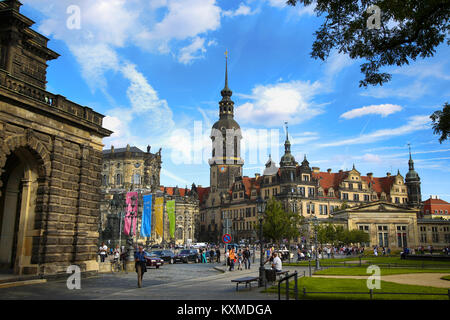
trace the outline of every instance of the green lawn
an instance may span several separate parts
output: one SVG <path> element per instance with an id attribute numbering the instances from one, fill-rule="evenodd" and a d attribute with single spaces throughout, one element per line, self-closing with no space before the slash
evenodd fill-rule
<path id="1" fill-rule="evenodd" d="M 342 275 L 363 276 L 369 276 L 373 273 L 369 274 L 367 272 L 367 267 L 352 267 L 350 268 L 330 268 L 318 271 L 313 274 L 318 275 Z M 381 275 L 405 274 L 414 273 L 449 273 L 450 276 L 450 269 L 428 269 L 406 268 L 386 268 L 380 267 Z"/>
<path id="2" fill-rule="evenodd" d="M 450 275 L 446 276 L 441 277 L 442 280 L 446 280 L 450 281 Z"/>
<path id="3" fill-rule="evenodd" d="M 360 294 L 306 294 L 305 299 L 303 296 L 303 287 L 305 287 L 307 292 L 370 292 L 367 287 L 366 280 L 348 279 L 312 278 L 306 277 L 299 279 L 298 287 L 299 299 L 326 300 L 366 300 L 370 299 L 370 294 Z M 397 284 L 389 282 L 381 281 L 381 290 L 374 289 L 374 293 L 378 292 L 401 293 L 444 293 L 444 296 L 429 295 L 381 294 L 374 294 L 373 299 L 378 300 L 448 300 L 448 289 L 410 285 Z M 290 297 L 294 299 L 294 282 L 290 281 Z M 278 291 L 277 286 L 267 288 L 266 292 L 277 293 Z M 281 296 L 285 297 L 285 284 L 283 283 L 281 287 Z"/>
<path id="4" fill-rule="evenodd" d="M 361 261 L 367 261 L 367 263 L 363 263 L 362 265 L 376 264 L 381 265 L 386 264 L 406 266 L 426 267 L 433 268 L 439 268 L 441 267 L 450 269 L 450 262 L 446 261 L 413 260 L 401 259 L 398 257 L 377 257 L 365 256 L 367 257 L 362 257 Z M 354 257 L 339 259 L 320 259 L 320 264 L 324 266 L 329 266 L 338 265 L 343 266 L 345 261 L 345 265 L 359 265 L 359 256 L 352 256 Z M 308 266 L 308 261 L 301 261 L 303 262 L 284 263 L 285 266 Z M 316 261 L 312 260 L 310 265 L 314 266 L 315 262 Z"/>

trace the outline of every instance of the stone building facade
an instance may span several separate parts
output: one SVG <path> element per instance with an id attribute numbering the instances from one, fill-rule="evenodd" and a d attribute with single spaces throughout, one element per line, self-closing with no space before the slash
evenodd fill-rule
<path id="1" fill-rule="evenodd" d="M 135 188 L 152 189 L 154 192 L 160 184 L 160 172 L 162 163 L 161 158 L 161 149 L 156 153 L 151 153 L 151 147 L 147 146 L 147 153 L 136 147 L 131 147 L 128 145 L 124 148 L 115 149 L 112 145 L 110 149 L 103 150 L 102 175 L 102 185 L 104 189 L 128 189 L 132 186 Z"/>
<path id="2" fill-rule="evenodd" d="M 113 148 L 103 150 L 102 167 L 102 189 L 101 218 L 99 222 L 100 242 L 104 242 L 110 245 L 125 245 L 127 237 L 123 235 L 123 221 L 125 213 L 125 203 L 126 193 L 131 190 L 138 192 L 138 221 L 134 241 L 145 245 L 166 243 L 181 244 L 194 241 L 196 237 L 199 215 L 199 202 L 196 185 L 192 185 L 192 189 L 160 186 L 160 172 L 162 163 L 161 156 L 161 149 L 156 153 L 151 153 L 150 145 L 145 152 L 134 146 L 128 145 L 124 148 Z M 169 221 L 165 212 L 163 222 L 164 236 L 156 234 L 154 226 L 155 219 L 152 219 L 152 234 L 149 238 L 140 236 L 140 230 L 143 207 L 143 195 L 153 194 L 153 202 L 156 197 L 163 197 L 166 201 L 175 200 L 175 237 L 171 239 L 169 231 Z M 119 200 L 119 205 L 112 205 L 112 199 Z"/>
<path id="3" fill-rule="evenodd" d="M 0 269 L 11 270 L 16 274 L 48 275 L 65 274 L 68 266 L 74 264 L 79 265 L 83 272 L 94 272 L 98 271 L 97 250 L 100 191 L 101 179 L 102 139 L 112 133 L 102 127 L 103 116 L 89 108 L 77 104 L 60 95 L 53 94 L 45 90 L 47 61 L 58 58 L 58 54 L 47 48 L 48 39 L 29 28 L 35 23 L 21 14 L 19 1 L 10 0 L 0 2 L 0 166 L 1 170 L 0 191 Z"/>
<path id="4" fill-rule="evenodd" d="M 418 229 L 420 223 L 421 199 L 420 176 L 415 170 L 411 152 L 408 164 L 409 168 L 405 179 L 399 171 L 395 174 L 388 173 L 383 177 L 374 177 L 373 173 L 361 174 L 355 166 L 350 170 L 334 172 L 330 169 L 323 173 L 318 167 L 311 167 L 305 155 L 302 162 L 298 163 L 291 151 L 288 127 L 286 131 L 285 150 L 278 167 L 270 156 L 262 175 L 256 173 L 254 177 L 242 176 L 243 161 L 240 156 L 240 143 L 241 137 L 239 124 L 234 120 L 232 93 L 228 86 L 228 75 L 226 69 L 225 86 L 221 93 L 222 99 L 219 103 L 219 119 L 212 127 L 212 157 L 210 161 L 210 188 L 199 188 L 200 210 L 200 241 L 220 242 L 223 234 L 227 233 L 231 234 L 235 243 L 242 240 L 252 242 L 258 239 L 259 220 L 256 208 L 256 200 L 260 197 L 266 201 L 272 198 L 279 200 L 285 209 L 305 217 L 307 222 L 311 222 L 313 217 L 317 217 L 323 223 L 328 222 L 343 225 L 350 229 L 363 227 L 364 231 L 370 231 L 370 245 L 383 245 L 387 242 L 395 248 L 405 245 L 416 246 L 420 243 Z M 227 161 L 218 164 L 216 159 L 223 159 Z M 445 226 L 437 228 L 445 233 Z M 219 149 L 224 151 L 218 157 L 217 153 Z M 229 130 L 236 135 L 225 134 Z M 217 130 L 224 133 L 218 137 Z M 226 148 L 231 151 L 224 156 Z M 380 239 L 379 234 L 384 234 Z"/>

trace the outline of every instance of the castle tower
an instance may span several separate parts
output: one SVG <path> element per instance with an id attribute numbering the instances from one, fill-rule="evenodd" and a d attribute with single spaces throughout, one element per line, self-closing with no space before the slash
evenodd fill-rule
<path id="1" fill-rule="evenodd" d="M 231 99 L 232 93 L 228 86 L 228 71 L 227 73 L 228 51 L 226 54 L 225 86 L 221 92 L 222 99 L 219 103 L 219 120 L 213 125 L 211 133 L 212 147 L 212 157 L 209 161 L 210 167 L 210 180 L 211 192 L 227 192 L 234 182 L 236 177 L 242 176 L 242 169 L 244 162 L 240 155 L 240 145 L 242 137 L 239 124 L 234 119 L 234 103 Z"/>
<path id="2" fill-rule="evenodd" d="M 409 170 L 406 176 L 405 183 L 407 187 L 408 199 L 408 205 L 413 207 L 417 207 L 421 205 L 421 189 L 420 184 L 421 186 L 420 178 L 418 174 L 414 168 L 414 162 L 412 159 L 410 145 L 409 150 L 410 158 L 408 163 L 409 165 Z"/>

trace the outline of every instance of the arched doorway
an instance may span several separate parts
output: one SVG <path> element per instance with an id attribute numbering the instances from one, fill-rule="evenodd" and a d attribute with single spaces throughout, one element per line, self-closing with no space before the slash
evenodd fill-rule
<path id="1" fill-rule="evenodd" d="M 39 230 L 35 230 L 35 215 L 36 201 L 39 177 L 39 165 L 34 154 L 27 147 L 20 147 L 14 151 L 8 156 L 1 175 L 2 184 L 0 200 L 0 269 L 4 272 L 12 272 L 16 274 L 33 273 L 37 273 L 37 264 L 32 262 L 33 237 L 39 237 Z"/>

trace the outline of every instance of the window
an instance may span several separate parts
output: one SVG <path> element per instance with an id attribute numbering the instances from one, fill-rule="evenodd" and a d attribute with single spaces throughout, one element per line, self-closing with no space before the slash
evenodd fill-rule
<path id="1" fill-rule="evenodd" d="M 298 187 L 298 191 L 301 196 L 305 196 L 305 187 Z"/>
<path id="2" fill-rule="evenodd" d="M 432 227 L 432 241 L 433 243 L 437 243 L 439 242 L 439 238 L 438 229 L 437 227 Z"/>
<path id="3" fill-rule="evenodd" d="M 353 188 L 353 183 L 349 183 L 348 186 L 349 184 L 349 189 L 352 190 Z"/>
<path id="4" fill-rule="evenodd" d="M 388 226 L 384 225 L 385 226 L 378 226 L 378 238 L 379 246 L 382 247 L 384 246 L 387 247 L 389 246 L 389 241 Z"/>
<path id="5" fill-rule="evenodd" d="M 370 200 L 369 196 L 370 195 L 364 195 L 364 202 L 369 202 L 369 198 Z"/>
<path id="6" fill-rule="evenodd" d="M 328 194 L 329 197 L 334 197 L 334 192 L 333 191 L 329 191 Z"/>
<path id="7" fill-rule="evenodd" d="M 314 188 L 308 188 L 308 196 L 310 197 L 314 197 Z"/>
<path id="8" fill-rule="evenodd" d="M 359 201 L 359 194 L 354 194 L 353 197 L 354 202 L 355 201 Z"/>
<path id="9" fill-rule="evenodd" d="M 303 181 L 309 181 L 309 175 L 303 175 Z"/>
<path id="10" fill-rule="evenodd" d="M 399 197 L 395 197 L 395 203 L 398 204 L 400 203 L 400 201 Z"/>
<path id="11" fill-rule="evenodd" d="M 407 230 L 406 226 L 397 226 L 397 235 L 398 247 L 403 248 L 403 247 L 407 247 L 407 235 L 406 230 Z"/>
<path id="12" fill-rule="evenodd" d="M 121 183 L 121 176 L 122 175 L 118 174 L 116 176 L 116 185 L 120 185 Z"/>
<path id="13" fill-rule="evenodd" d="M 348 200 L 348 194 L 347 193 L 343 193 L 342 195 L 342 199 L 344 200 Z"/>
<path id="14" fill-rule="evenodd" d="M 137 174 L 134 174 L 132 179 L 132 183 L 135 184 L 139 185 L 141 181 L 141 177 L 140 174 L 136 173 Z"/>
<path id="15" fill-rule="evenodd" d="M 325 205 L 319 205 L 319 214 L 322 215 L 327 215 L 328 213 L 327 206 Z"/>

